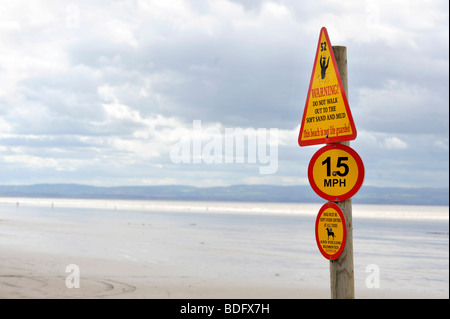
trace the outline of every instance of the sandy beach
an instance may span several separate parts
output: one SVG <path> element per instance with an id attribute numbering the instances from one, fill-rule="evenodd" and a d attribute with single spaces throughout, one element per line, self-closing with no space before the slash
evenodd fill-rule
<path id="1" fill-rule="evenodd" d="M 194 278 L 184 275 L 182 269 L 175 267 L 151 267 L 130 262 L 105 260 L 94 258 L 76 258 L 82 270 L 79 288 L 67 288 L 65 281 L 69 273 L 65 272 L 65 266 L 75 258 L 72 256 L 58 256 L 40 253 L 24 252 L 13 252 L 1 249 L 2 259 L 0 263 L 0 295 L 2 299 L 58 299 L 65 298 L 112 299 L 116 298 L 125 299 L 171 299 L 319 299 L 329 299 L 329 290 L 322 288 L 298 286 L 275 282 L 266 284 L 258 281 L 244 281 L 216 278 L 212 280 Z M 370 292 L 358 292 L 357 298 L 387 298 L 391 299 L 418 298 L 437 298 L 433 295 L 408 292 L 403 293 L 379 291 L 374 290 Z"/>
<path id="2" fill-rule="evenodd" d="M 279 216 L 251 214 L 184 213 L 174 212 L 125 211 L 118 209 L 100 209 L 56 207 L 41 207 L 23 204 L 17 208 L 9 203 L 0 206 L 0 298 L 170 298 L 205 298 L 209 299 L 252 298 L 288 299 L 321 298 L 330 298 L 328 263 L 317 250 L 311 228 L 315 222 L 311 216 Z M 438 246 L 435 259 L 447 266 L 447 271 L 433 264 L 427 278 L 414 287 L 416 275 L 414 268 L 403 270 L 397 277 L 392 263 L 410 262 L 388 257 L 378 259 L 382 272 L 381 288 L 369 290 L 365 285 L 367 258 L 355 248 L 355 289 L 357 298 L 448 298 L 448 219 L 446 220 L 447 233 L 439 231 L 430 239 L 442 245 L 445 252 Z M 69 288 L 65 282 L 72 272 L 65 269 L 69 265 L 76 265 L 79 270 L 79 288 Z M 430 248 L 424 247 L 432 258 L 434 253 Z M 383 251 L 389 255 L 394 252 L 391 246 L 390 251 Z"/>
<path id="3" fill-rule="evenodd" d="M 137 263 L 121 261 L 102 260 L 97 258 L 84 258 L 69 256 L 57 256 L 46 254 L 36 254 L 28 252 L 6 252 L 2 250 L 2 261 L 0 265 L 2 272 L 0 276 L 0 297 L 5 298 L 132 298 L 158 299 L 163 298 L 199 299 L 266 298 L 326 298 L 327 291 L 313 289 L 304 290 L 298 287 L 280 285 L 275 283 L 266 285 L 261 283 L 217 278 L 213 280 L 189 277 L 183 273 L 183 269 L 166 265 L 153 267 Z M 65 282 L 68 275 L 63 269 L 75 258 L 81 270 L 81 275 L 79 288 L 67 288 Z"/>

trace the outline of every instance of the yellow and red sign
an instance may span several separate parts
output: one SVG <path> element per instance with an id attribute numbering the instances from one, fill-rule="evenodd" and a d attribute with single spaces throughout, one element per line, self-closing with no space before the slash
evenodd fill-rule
<path id="1" fill-rule="evenodd" d="M 325 26 L 321 30 L 308 92 L 299 134 L 298 141 L 299 145 L 302 146 L 332 143 L 353 140 L 356 138 L 357 133 L 344 89 L 331 44 Z"/>
<path id="2" fill-rule="evenodd" d="M 341 209 L 335 203 L 329 202 L 322 206 L 317 216 L 316 221 L 315 228 L 316 240 L 319 250 L 326 259 L 331 260 L 337 259 L 341 254 L 345 246 L 347 234 L 345 219 Z"/>
<path id="3" fill-rule="evenodd" d="M 311 186 L 316 193 L 323 198 L 330 201 L 343 201 L 353 196 L 361 188 L 364 178 L 365 172 L 363 163 L 358 153 L 348 146 L 341 144 L 329 144 L 318 150 L 312 157 L 308 167 L 308 178 Z"/>

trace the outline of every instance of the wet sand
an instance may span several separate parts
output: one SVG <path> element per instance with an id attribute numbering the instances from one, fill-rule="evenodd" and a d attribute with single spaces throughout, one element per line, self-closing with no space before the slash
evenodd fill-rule
<path id="1" fill-rule="evenodd" d="M 104 209 L 44 207 L 7 205 L 0 208 L 0 298 L 125 298 L 238 299 L 242 298 L 263 299 L 330 299 L 329 280 L 329 266 L 317 250 L 314 235 L 314 216 L 265 216 L 254 214 L 193 213 L 124 211 Z M 387 223 L 367 220 L 366 225 L 356 220 L 355 267 L 355 298 L 448 298 L 448 220 L 440 227 L 441 222 L 427 222 L 424 229 L 422 223 L 401 221 Z M 367 265 L 377 262 L 381 269 L 381 288 L 369 290 L 365 285 Z M 80 288 L 68 288 L 66 281 L 73 273 L 65 268 L 73 263 L 78 266 Z M 408 227 L 409 222 L 411 226 L 407 238 L 397 231 L 398 227 Z"/>
<path id="2" fill-rule="evenodd" d="M 167 265 L 155 267 L 130 262 L 105 260 L 94 258 L 76 258 L 80 271 L 79 287 L 67 288 L 66 279 L 72 272 L 65 272 L 65 267 L 74 260 L 73 256 L 55 256 L 41 253 L 23 252 L 9 252 L 2 249 L 0 253 L 2 257 L 0 264 L 1 273 L 0 278 L 0 298 L 5 299 L 63 299 L 67 298 L 112 299 L 116 298 L 125 299 L 236 299 L 329 299 L 329 290 L 290 284 L 272 282 L 268 283 L 247 280 L 243 281 L 227 278 L 217 278 L 210 280 L 198 277 L 191 277 L 184 275 L 182 270 Z M 358 293 L 357 298 L 435 298 L 431 295 L 414 293 L 402 293 L 379 291 L 374 290 L 370 293 Z"/>

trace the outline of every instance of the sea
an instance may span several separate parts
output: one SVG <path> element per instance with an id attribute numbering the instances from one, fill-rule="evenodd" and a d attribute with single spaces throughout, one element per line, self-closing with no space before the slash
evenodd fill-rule
<path id="1" fill-rule="evenodd" d="M 99 257 L 142 263 L 180 266 L 186 276 L 201 278 L 205 282 L 226 278 L 244 283 L 257 281 L 290 286 L 329 289 L 329 262 L 320 254 L 315 237 L 315 221 L 322 204 L 243 202 L 150 201 L 142 200 L 32 198 L 0 198 L 0 245 L 17 250 L 59 254 L 70 254 L 88 257 Z M 449 298 L 449 206 L 364 205 L 352 204 L 355 293 L 364 296 L 423 296 L 429 298 Z"/>

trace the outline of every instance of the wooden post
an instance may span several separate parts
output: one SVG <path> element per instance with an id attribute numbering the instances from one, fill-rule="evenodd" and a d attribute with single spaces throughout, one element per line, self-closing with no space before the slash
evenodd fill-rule
<path id="1" fill-rule="evenodd" d="M 345 218 L 347 229 L 347 235 L 346 244 L 342 253 L 336 260 L 330 262 L 330 274 L 331 296 L 332 299 L 355 299 L 354 284 L 353 244 L 352 211 L 352 200 L 351 198 L 344 201 L 337 202 L 337 204 L 341 209 Z M 347 48 L 344 46 L 332 46 L 333 50 L 345 93 L 348 100 L 348 87 L 347 64 Z M 340 143 L 349 146 L 351 142 L 348 141 Z"/>

